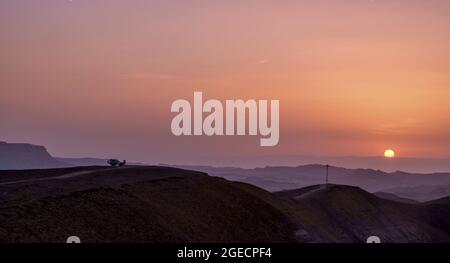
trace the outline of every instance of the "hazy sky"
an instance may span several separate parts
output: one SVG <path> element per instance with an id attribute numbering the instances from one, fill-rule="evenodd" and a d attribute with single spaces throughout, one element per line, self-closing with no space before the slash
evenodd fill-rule
<path id="1" fill-rule="evenodd" d="M 289 154 L 349 156 L 381 155 L 386 148 L 394 148 L 399 156 L 434 157 L 450 157 L 450 0 L 388 0 L 220 1 L 132 1 L 62 0 L 44 1 L 0 0 L 0 139 L 12 142 L 27 142 L 45 145 L 52 154 L 62 156 L 111 156 L 150 162 L 177 162 L 191 158 L 216 155 L 284 155 Z M 277 147 L 259 147 L 259 137 L 176 137 L 171 134 L 170 125 L 173 115 L 169 109 L 174 100 L 182 98 L 192 100 L 193 91 L 203 91 L 205 99 L 280 99 L 280 141 Z"/>

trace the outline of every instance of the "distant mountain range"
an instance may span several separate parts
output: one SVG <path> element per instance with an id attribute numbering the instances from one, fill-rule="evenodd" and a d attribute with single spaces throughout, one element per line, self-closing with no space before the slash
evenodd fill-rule
<path id="1" fill-rule="evenodd" d="M 35 169 L 57 168 L 81 166 L 103 165 L 107 165 L 107 159 L 95 158 L 66 158 L 54 157 L 50 155 L 44 146 L 22 143 L 14 143 L 0 142 L 0 170 L 12 170 Z M 139 164 L 131 162 L 130 164 Z"/>
<path id="2" fill-rule="evenodd" d="M 179 243 L 204 242 L 348 242 L 365 243 L 367 238 L 374 235 L 380 237 L 383 242 L 450 242 L 450 200 L 446 198 L 419 204 L 406 204 L 380 198 L 357 187 L 338 185 L 315 185 L 304 188 L 272 193 L 248 184 L 230 181 L 199 172 L 166 167 L 140 166 L 113 168 L 96 166 L 43 170 L 21 171 L 0 171 L 0 191 L 2 195 L 0 202 L 0 242 L 64 242 L 69 235 L 77 235 L 84 242 L 153 242 L 158 243 L 175 242 Z"/>
<path id="3" fill-rule="evenodd" d="M 15 169 L 27 169 L 50 168 L 54 168 L 65 167 L 70 166 L 66 163 L 58 160 L 54 158 L 49 154 L 44 146 L 40 146 L 36 145 L 21 143 L 12 143 L 0 142 L 0 170 Z"/>
<path id="4" fill-rule="evenodd" d="M 379 192 L 376 194 L 387 196 L 388 193 L 395 195 L 399 198 L 411 199 L 422 202 L 447 196 L 450 196 L 450 173 L 437 173 L 423 174 L 399 172 L 395 172 L 389 173 L 378 170 L 368 169 L 351 169 L 329 166 L 329 183 L 356 186 L 370 192 Z M 229 167 L 191 166 L 174 166 L 181 168 L 195 170 L 205 172 L 211 175 L 225 178 L 229 180 L 249 183 L 270 191 L 277 191 L 301 188 L 313 185 L 326 183 L 326 168 L 324 165 L 314 164 L 291 167 L 284 166 L 276 167 L 271 167 L 248 169 Z"/>
<path id="5" fill-rule="evenodd" d="M 402 171 L 412 173 L 423 173 L 446 172 L 450 172 L 450 158 L 421 158 L 405 157 L 385 158 L 381 156 L 320 156 L 290 155 L 234 156 L 210 154 L 206 156 L 185 156 L 182 162 L 176 162 L 180 165 L 190 165 L 194 164 L 198 165 L 238 167 L 247 168 L 264 167 L 268 165 L 273 166 L 293 166 L 313 164 L 331 165 L 338 167 L 345 167 L 351 169 L 360 169 L 358 168 L 380 170 L 388 172 Z"/>
<path id="6" fill-rule="evenodd" d="M 394 172 L 387 173 L 380 170 L 368 169 L 352 169 L 329 166 L 329 180 L 332 183 L 357 186 L 386 198 L 390 197 L 394 200 L 413 201 L 423 202 L 443 197 L 450 195 L 450 173 L 438 173 L 420 174 L 416 173 Z M 244 169 L 245 168 L 227 167 L 195 166 L 190 165 L 176 166 L 177 167 L 205 172 L 214 176 L 224 177 L 229 180 L 238 181 L 249 183 L 270 191 L 279 191 L 299 188 L 325 183 L 325 166 L 318 164 L 291 167 L 287 166 L 270 166 L 262 168 Z M 85 166 L 107 166 L 106 159 L 94 158 L 60 158 L 51 156 L 43 146 L 29 144 L 0 142 L 0 170 L 15 170 L 54 168 Z M 140 163 L 127 162 L 134 165 Z"/>
<path id="7" fill-rule="evenodd" d="M 384 188 L 383 192 L 393 194 L 397 196 L 400 196 L 406 199 L 412 199 L 416 200 L 420 202 L 424 202 L 444 197 L 450 196 L 450 184 L 446 184 L 438 185 L 421 185 L 406 187 L 396 187 L 385 189 Z M 377 193 L 375 194 L 379 195 L 382 193 Z"/>

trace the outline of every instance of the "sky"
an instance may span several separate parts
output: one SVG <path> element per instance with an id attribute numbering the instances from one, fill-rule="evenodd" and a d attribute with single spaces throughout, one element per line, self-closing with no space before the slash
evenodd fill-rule
<path id="1" fill-rule="evenodd" d="M 52 155 L 70 157 L 113 157 L 153 163 L 176 163 L 202 160 L 207 163 L 211 156 L 269 156 L 301 155 L 324 156 L 381 156 L 386 149 L 393 148 L 399 157 L 450 158 L 450 0 L 373 0 L 195 1 L 43 0 L 39 1 L 1 0 L 0 8 L 0 140 L 11 142 L 27 142 L 46 146 Z M 263 99 L 280 101 L 280 141 L 276 147 L 259 147 L 259 136 L 210 137 L 202 136 L 173 136 L 169 126 L 175 114 L 170 112 L 171 103 L 178 99 L 193 100 L 193 91 L 202 91 L 205 99 Z"/>

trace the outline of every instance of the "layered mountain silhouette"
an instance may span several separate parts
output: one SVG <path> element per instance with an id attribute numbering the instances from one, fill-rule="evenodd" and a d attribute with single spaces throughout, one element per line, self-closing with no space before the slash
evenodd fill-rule
<path id="1" fill-rule="evenodd" d="M 392 195 L 401 196 L 406 199 L 412 199 L 416 200 L 420 202 L 424 202 L 444 197 L 450 196 L 450 183 L 444 183 L 441 185 L 429 185 L 423 184 L 411 186 L 404 186 L 396 187 L 385 189 L 383 191 Z M 384 194 L 378 191 L 377 195 Z"/>
<path id="2" fill-rule="evenodd" d="M 51 156 L 44 146 L 22 143 L 14 143 L 0 142 L 0 170 L 42 169 L 49 168 L 73 167 L 80 166 L 107 165 L 107 159 L 95 158 L 63 158 Z M 136 162 L 131 164 L 137 164 Z"/>
<path id="3" fill-rule="evenodd" d="M 406 173 L 400 171 L 389 173 L 378 170 L 368 169 L 350 169 L 339 167 L 329 166 L 329 182 L 337 184 L 356 186 L 370 192 L 375 192 L 379 195 L 384 195 L 385 198 L 393 199 L 399 201 L 402 197 L 406 202 L 415 201 L 424 202 L 448 196 L 450 195 L 450 173 L 432 173 L 428 174 L 412 173 Z M 325 165 L 313 164 L 293 167 L 281 166 L 269 166 L 262 168 L 247 169 L 231 167 L 187 166 L 174 166 L 182 168 L 202 171 L 214 176 L 219 176 L 234 181 L 238 181 L 252 184 L 272 192 L 300 188 L 325 183 L 326 173 L 326 169 Z"/>
<path id="4" fill-rule="evenodd" d="M 318 156 L 296 155 L 225 155 L 220 153 L 211 153 L 201 156 L 194 155 L 190 156 L 183 156 L 176 164 L 190 165 L 192 164 L 203 165 L 237 167 L 251 168 L 256 167 L 263 167 L 267 165 L 278 166 L 293 166 L 313 164 L 320 164 L 324 165 L 328 164 L 337 167 L 345 167 L 351 169 L 359 169 L 359 168 L 380 170 L 388 172 L 403 171 L 410 173 L 423 173 L 446 172 L 450 172 L 450 159 L 447 155 L 440 158 L 423 157 L 419 158 L 411 157 L 403 157 L 399 156 L 394 158 L 385 158 L 382 156 Z"/>
<path id="5" fill-rule="evenodd" d="M 2 195 L 0 206 L 0 242 L 64 242 L 68 236 L 76 235 L 84 242 L 365 242 L 368 236 L 377 235 L 385 242 L 450 242 L 449 211 L 449 199 L 443 199 L 421 204 L 406 204 L 380 198 L 359 188 L 339 185 L 316 185 L 300 189 L 273 193 L 245 183 L 228 181 L 222 178 L 209 176 L 205 173 L 174 168 L 153 166 L 135 166 L 116 168 L 94 166 L 46 170 L 0 171 L 0 191 Z"/>
<path id="6" fill-rule="evenodd" d="M 21 143 L 12 143 L 0 142 L 0 169 L 4 170 L 9 169 L 26 169 L 49 168 L 65 167 L 69 165 L 56 159 L 48 153 L 45 147 L 36 145 Z"/>
<path id="7" fill-rule="evenodd" d="M 372 169 L 352 169 L 330 166 L 329 173 L 330 183 L 357 186 L 384 198 L 408 203 L 423 202 L 445 197 L 450 195 L 450 173 L 432 173 L 428 174 L 408 173 L 398 171 L 389 173 Z M 325 166 L 317 164 L 292 167 L 282 166 L 270 166 L 262 168 L 247 169 L 232 167 L 188 166 L 174 166 L 188 169 L 206 172 L 214 176 L 224 177 L 229 180 L 249 183 L 269 191 L 277 191 L 300 188 L 325 183 Z M 105 166 L 107 160 L 98 158 L 64 158 L 54 157 L 49 154 L 45 147 L 31 144 L 0 142 L 0 170 L 16 170 L 73 167 L 84 166 Z M 134 165 L 139 163 L 127 162 Z"/>

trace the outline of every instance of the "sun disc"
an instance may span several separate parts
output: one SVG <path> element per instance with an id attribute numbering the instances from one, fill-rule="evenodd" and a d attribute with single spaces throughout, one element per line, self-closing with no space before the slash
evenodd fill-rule
<path id="1" fill-rule="evenodd" d="M 384 152 L 384 156 L 387 158 L 394 158 L 395 156 L 395 152 L 393 150 L 389 149 Z"/>

